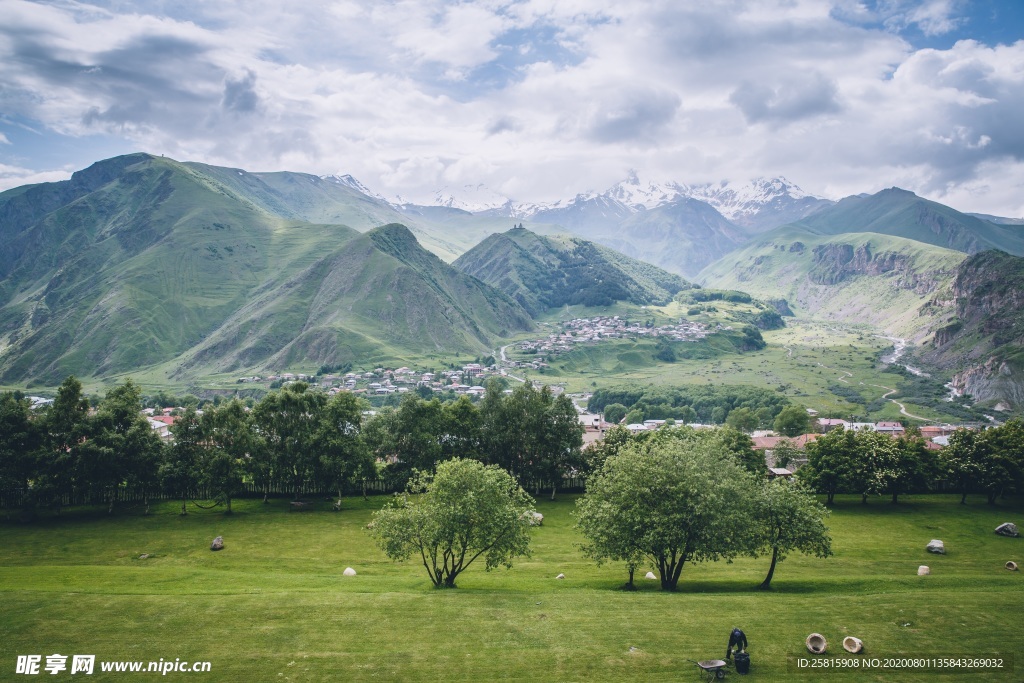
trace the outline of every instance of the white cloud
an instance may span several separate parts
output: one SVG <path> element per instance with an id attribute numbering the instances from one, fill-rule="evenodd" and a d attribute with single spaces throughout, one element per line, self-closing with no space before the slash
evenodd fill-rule
<path id="1" fill-rule="evenodd" d="M 1013 192 L 1024 152 L 1024 129 L 1015 123 L 1024 100 L 1024 44 L 994 47 L 966 39 L 945 50 L 915 49 L 895 31 L 913 25 L 926 34 L 961 30 L 958 2 L 879 2 L 870 8 L 852 0 L 807 0 L 614 3 L 610 0 L 312 1 L 300 12 L 276 2 L 177 4 L 169 11 L 163 2 L 135 3 L 130 13 L 78 3 L 60 5 L 0 0 L 0 110 L 43 129 L 74 135 L 106 132 L 156 154 L 250 168 L 352 173 L 373 189 L 426 199 L 441 185 L 482 182 L 524 200 L 550 200 L 613 184 L 629 167 L 686 182 L 784 174 L 811 191 L 838 195 L 898 184 L 922 193 L 960 199 L 993 213 L 1020 208 Z M 3 150 L 21 154 L 13 142 Z"/>

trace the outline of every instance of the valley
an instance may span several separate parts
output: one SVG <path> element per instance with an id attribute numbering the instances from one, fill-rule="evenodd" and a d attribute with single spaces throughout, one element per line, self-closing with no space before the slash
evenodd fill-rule
<path id="1" fill-rule="evenodd" d="M 448 200 L 435 206 L 390 203 L 349 176 L 259 173 L 135 154 L 99 162 L 64 181 L 0 192 L 0 384 L 45 395 L 70 373 L 97 392 L 130 376 L 153 392 L 260 396 L 273 382 L 239 383 L 239 377 L 305 375 L 318 380 L 321 368 L 448 370 L 507 352 L 492 369 L 580 393 L 611 384 L 732 384 L 769 387 L 822 414 L 884 419 L 975 420 L 997 408 L 1007 415 L 1021 407 L 1024 389 L 1016 371 L 1020 336 L 1015 316 L 1024 284 L 1012 278 L 997 293 L 993 274 L 1018 271 L 1020 258 L 1005 253 L 1001 260 L 967 253 L 997 244 L 1019 253 L 1016 225 L 963 214 L 897 189 L 832 202 L 806 195 L 787 181 L 762 179 L 746 187 L 643 183 L 634 176 L 608 190 L 553 205 L 498 204 L 475 207 Z M 883 359 L 887 338 L 905 340 L 907 371 Z M 947 382 L 964 398 L 946 402 Z"/>

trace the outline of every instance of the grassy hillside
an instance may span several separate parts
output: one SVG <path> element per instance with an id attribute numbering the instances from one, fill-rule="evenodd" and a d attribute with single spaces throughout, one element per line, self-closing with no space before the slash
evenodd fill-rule
<path id="1" fill-rule="evenodd" d="M 823 319 L 872 324 L 883 330 L 916 340 L 924 339 L 939 316 L 928 308 L 921 314 L 922 305 L 950 284 L 957 265 L 966 257 L 961 253 L 902 238 L 870 233 L 855 233 L 839 235 L 816 235 L 789 225 L 766 234 L 749 245 L 728 255 L 704 269 L 697 280 L 703 284 L 723 288 L 744 290 L 763 298 L 785 298 L 796 314 Z"/>
<path id="2" fill-rule="evenodd" d="M 856 232 L 871 232 L 901 237 L 972 254 L 987 249 L 1001 249 L 1017 255 L 1024 255 L 1024 233 L 1019 226 L 999 225 L 922 198 L 910 192 L 895 187 L 869 196 L 849 197 L 794 224 L 821 235 L 834 235 Z"/>
<path id="3" fill-rule="evenodd" d="M 100 163 L 69 181 L 0 195 L 0 209 L 24 204 L 26 194 L 44 194 L 66 202 L 50 212 L 9 209 L 4 215 L 4 249 L 0 254 L 0 377 L 6 382 L 57 384 L 68 374 L 97 378 L 159 365 L 177 376 L 219 369 L 270 367 L 295 361 L 332 362 L 372 351 L 383 357 L 440 348 L 453 352 L 477 352 L 491 348 L 491 337 L 530 327 L 528 315 L 507 297 L 456 271 L 419 247 L 409 229 L 393 227 L 365 236 L 346 226 L 313 224 L 284 218 L 270 211 L 273 195 L 258 196 L 252 187 L 243 192 L 227 177 L 202 173 L 202 168 L 144 154 Z"/>
<path id="4" fill-rule="evenodd" d="M 569 305 L 607 306 L 618 300 L 641 305 L 667 303 L 675 293 L 691 285 L 680 277 L 580 238 L 567 236 L 541 236 L 523 228 L 515 228 L 504 233 L 492 235 L 453 262 L 453 266 L 501 290 L 516 300 L 535 316 L 549 309 Z"/>

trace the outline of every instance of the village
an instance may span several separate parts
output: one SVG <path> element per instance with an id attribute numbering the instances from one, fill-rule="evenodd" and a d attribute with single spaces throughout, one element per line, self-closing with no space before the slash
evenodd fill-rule
<path id="1" fill-rule="evenodd" d="M 553 333 L 544 338 L 519 343 L 516 348 L 525 354 L 544 354 L 548 358 L 571 350 L 578 344 L 597 342 L 606 339 L 631 338 L 661 338 L 674 341 L 692 342 L 702 339 L 715 331 L 731 329 L 719 324 L 715 330 L 710 330 L 707 325 L 681 318 L 676 324 L 656 326 L 635 322 L 631 322 L 618 316 L 596 316 L 598 317 L 573 319 L 562 324 L 562 332 Z M 514 367 L 543 367 L 543 361 L 527 361 L 508 361 Z"/>
<path id="2" fill-rule="evenodd" d="M 315 375 L 300 373 L 284 373 L 276 375 L 242 377 L 237 379 L 238 383 L 268 384 L 272 388 L 294 382 L 305 382 L 320 389 L 333 396 L 341 391 L 367 396 L 386 396 L 392 394 L 404 394 L 424 387 L 435 393 L 453 392 L 457 395 L 467 395 L 472 398 L 483 396 L 487 379 L 503 374 L 496 364 L 485 365 L 475 362 L 465 364 L 460 368 L 437 371 L 433 369 L 412 369 L 405 366 L 393 369 L 380 367 L 364 372 L 330 373 Z"/>

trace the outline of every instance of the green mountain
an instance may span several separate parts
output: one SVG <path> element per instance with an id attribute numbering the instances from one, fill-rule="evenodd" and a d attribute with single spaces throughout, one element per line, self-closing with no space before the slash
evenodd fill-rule
<path id="1" fill-rule="evenodd" d="M 949 291 L 951 296 L 937 297 L 930 303 L 936 310 L 947 314 L 947 324 L 936 332 L 925 348 L 922 357 L 925 361 L 956 372 L 952 384 L 958 391 L 971 396 L 976 400 L 1007 408 L 1024 409 L 1024 258 L 993 250 L 979 253 L 964 260 L 957 269 Z"/>
<path id="2" fill-rule="evenodd" d="M 269 184 L 244 173 L 139 154 L 102 161 L 64 181 L 18 188 L 0 194 L 0 381 L 56 383 L 68 374 L 97 378 L 154 365 L 177 377 L 220 370 L 279 368 L 296 362 L 320 363 L 433 352 L 476 353 L 492 348 L 491 339 L 530 328 L 529 314 L 507 296 L 450 267 L 421 247 L 407 228 L 393 224 L 362 234 L 346 226 L 317 224 L 286 216 L 284 202 L 319 191 L 311 176 L 304 178 L 313 189 L 285 193 L 273 185 L 291 182 L 277 173 Z"/>
<path id="3" fill-rule="evenodd" d="M 910 192 L 895 187 L 872 195 L 848 197 L 793 224 L 814 234 L 823 235 L 870 232 L 906 238 L 966 253 L 974 253 L 988 249 L 1001 249 L 1017 255 L 1024 255 L 1024 230 L 1015 225 L 999 225 L 922 198 Z"/>
<path id="4" fill-rule="evenodd" d="M 729 254 L 704 269 L 698 277 L 698 283 L 718 288 L 748 291 L 762 298 L 786 299 L 797 315 L 852 322 L 870 323 L 890 333 L 920 341 L 938 321 L 938 313 L 922 315 L 922 307 L 939 291 L 948 288 L 958 265 L 966 257 L 962 253 L 903 238 L 871 233 L 857 233 L 834 235 L 816 235 L 789 225 L 767 233 L 747 246 Z"/>
<path id="5" fill-rule="evenodd" d="M 514 299 L 535 317 L 549 309 L 566 305 L 607 306 L 619 300 L 639 305 L 668 303 L 674 294 L 691 286 L 681 277 L 581 238 L 564 235 L 542 236 L 520 227 L 500 234 L 493 234 L 453 262 L 454 267 L 495 287 Z"/>

